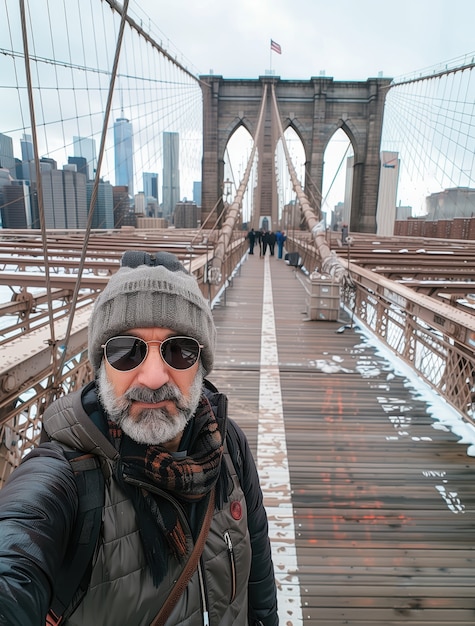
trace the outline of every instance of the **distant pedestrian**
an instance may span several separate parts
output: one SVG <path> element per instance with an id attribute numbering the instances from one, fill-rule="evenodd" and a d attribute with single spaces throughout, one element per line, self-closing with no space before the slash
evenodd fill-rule
<path id="1" fill-rule="evenodd" d="M 268 231 L 264 231 L 262 235 L 262 256 L 265 256 L 266 254 L 269 243 L 269 233 Z"/>
<path id="2" fill-rule="evenodd" d="M 253 252 L 254 248 L 256 239 L 256 234 L 253 228 L 248 232 L 247 237 L 248 241 L 249 239 L 249 254 L 253 255 L 255 253 Z"/>
<path id="3" fill-rule="evenodd" d="M 284 244 L 287 238 L 284 231 L 283 231 L 278 230 L 276 234 L 276 241 L 278 249 L 278 258 L 281 259 L 283 258 L 283 252 Z"/>
<path id="4" fill-rule="evenodd" d="M 274 256 L 275 247 L 276 241 L 276 235 L 273 231 L 269 231 L 268 236 L 268 243 L 271 257 L 272 256 Z"/>
<path id="5" fill-rule="evenodd" d="M 263 234 L 261 230 L 257 230 L 259 231 L 255 231 L 255 236 L 256 234 L 255 240 L 259 247 L 259 256 L 262 256 L 262 244 Z"/>

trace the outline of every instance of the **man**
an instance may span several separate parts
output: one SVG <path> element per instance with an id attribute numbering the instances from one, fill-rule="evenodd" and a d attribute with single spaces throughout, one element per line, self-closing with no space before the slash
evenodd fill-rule
<path id="1" fill-rule="evenodd" d="M 270 256 L 274 256 L 275 247 L 276 241 L 276 236 L 274 232 L 273 231 L 269 231 L 267 235 L 267 240 L 269 247 L 270 252 Z"/>
<path id="2" fill-rule="evenodd" d="M 278 230 L 276 234 L 276 240 L 278 248 L 278 258 L 281 259 L 283 258 L 283 252 L 285 241 L 287 240 L 287 236 L 285 235 L 285 231 L 282 231 Z"/>
<path id="3" fill-rule="evenodd" d="M 64 614 L 62 624 L 109 626 L 180 625 L 245 626 L 249 624 L 278 625 L 276 594 L 267 523 L 257 472 L 245 437 L 237 425 L 226 417 L 226 399 L 203 378 L 212 370 L 216 333 L 211 311 L 196 282 L 173 255 L 161 252 L 154 257 L 140 253 L 125 253 L 122 266 L 96 300 L 90 323 L 88 350 L 96 381 L 52 404 L 44 414 L 43 425 L 48 439 L 23 461 L 0 492 L 0 625 L 45 625 L 45 617 L 55 595 L 80 506 L 76 478 L 66 453 L 76 450 L 98 460 L 106 480 L 99 541 L 94 552 L 87 589 L 76 609 L 72 604 Z M 188 565 L 193 548 L 203 541 L 204 549 L 194 551 L 195 564 L 179 589 L 174 585 Z M 175 599 L 162 617 L 155 619 L 168 597 Z M 48 623 L 58 623 L 58 615 L 49 614 Z"/>
<path id="4" fill-rule="evenodd" d="M 249 254 L 253 255 L 255 253 L 253 252 L 256 238 L 256 234 L 253 227 L 247 234 L 247 238 L 249 241 Z"/>

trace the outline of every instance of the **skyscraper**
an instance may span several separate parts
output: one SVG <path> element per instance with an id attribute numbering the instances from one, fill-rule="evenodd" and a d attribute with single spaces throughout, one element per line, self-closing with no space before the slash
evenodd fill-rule
<path id="1" fill-rule="evenodd" d="M 89 180 L 89 171 L 87 159 L 85 157 L 77 156 L 68 156 L 68 165 L 73 165 L 76 167 L 76 171 L 85 175 L 87 180 Z"/>
<path id="2" fill-rule="evenodd" d="M 114 228 L 120 228 L 129 225 L 136 226 L 136 221 L 135 215 L 130 208 L 130 203 L 128 195 L 128 191 L 126 186 L 113 186 L 113 202 L 114 224 Z"/>
<path id="3" fill-rule="evenodd" d="M 383 151 L 380 153 L 381 163 L 378 198 L 376 214 L 377 234 L 383 236 L 393 236 L 394 232 L 394 225 L 396 213 L 397 195 L 397 190 L 399 174 L 399 152 Z"/>
<path id="4" fill-rule="evenodd" d="M 86 173 L 88 180 L 94 178 L 97 165 L 96 148 L 95 139 L 87 137 L 73 136 L 74 157 L 84 157 L 87 161 L 87 171 Z"/>
<path id="5" fill-rule="evenodd" d="M 174 224 L 176 228 L 197 228 L 198 224 L 201 220 L 201 208 L 197 206 L 195 202 L 187 201 L 182 201 L 177 203 L 174 216 Z"/>
<path id="6" fill-rule="evenodd" d="M 3 228 L 23 229 L 28 227 L 26 210 L 25 205 L 25 195 L 23 185 L 17 181 L 12 181 L 10 185 L 5 185 L 1 188 L 0 193 L 1 216 Z"/>
<path id="7" fill-rule="evenodd" d="M 146 198 L 153 198 L 158 201 L 158 173 L 153 173 L 143 172 L 143 191 Z"/>
<path id="8" fill-rule="evenodd" d="M 20 140 L 22 159 L 22 161 L 26 161 L 28 162 L 34 160 L 34 153 L 32 139 L 31 135 L 24 134 Z"/>
<path id="9" fill-rule="evenodd" d="M 162 189 L 163 193 L 162 208 L 162 214 L 165 219 L 169 219 L 173 213 L 176 205 L 180 198 L 179 161 L 179 133 L 175 132 L 163 132 L 163 182 Z"/>
<path id="10" fill-rule="evenodd" d="M 0 168 L 8 169 L 11 175 L 15 177 L 15 160 L 13 150 L 13 142 L 12 138 L 4 134 L 0 133 Z"/>
<path id="11" fill-rule="evenodd" d="M 43 205 L 46 228 L 85 228 L 87 220 L 87 200 L 86 177 L 82 174 L 66 169 L 62 170 L 51 169 L 41 172 L 43 196 Z"/>
<path id="12" fill-rule="evenodd" d="M 111 184 L 107 181 L 100 180 L 98 186 L 97 195 L 92 222 L 92 228 L 109 229 L 114 228 L 114 208 L 113 189 Z M 87 181 L 87 206 L 89 211 L 94 183 L 93 181 Z"/>
<path id="13" fill-rule="evenodd" d="M 23 179 L 30 180 L 34 180 L 34 152 L 32 140 L 31 136 L 24 133 L 20 140 L 22 159 L 22 173 Z"/>
<path id="14" fill-rule="evenodd" d="M 133 134 L 132 125 L 127 118 L 122 117 L 117 119 L 114 125 L 114 143 L 115 165 L 115 186 L 128 186 L 128 196 L 133 198 L 134 194 L 133 175 Z"/>
<path id="15" fill-rule="evenodd" d="M 202 187 L 202 182 L 200 181 L 194 181 L 193 184 L 193 200 L 197 205 L 201 207 Z"/>

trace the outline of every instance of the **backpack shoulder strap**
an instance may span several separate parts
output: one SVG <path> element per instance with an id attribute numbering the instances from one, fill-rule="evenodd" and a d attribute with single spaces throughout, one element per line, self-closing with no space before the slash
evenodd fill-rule
<path id="1" fill-rule="evenodd" d="M 241 486 L 243 486 L 243 457 L 240 445 L 239 437 L 233 423 L 230 419 L 227 424 L 226 441 L 228 451 Z"/>
<path id="2" fill-rule="evenodd" d="M 105 478 L 98 459 L 95 455 L 75 452 L 65 452 L 66 456 L 70 462 L 75 475 L 78 493 L 78 514 L 61 569 L 58 574 L 51 606 L 46 619 L 46 625 L 53 626 L 59 624 L 74 611 L 82 599 L 87 589 L 92 571 L 92 559 L 99 537 L 102 520 L 102 512 L 104 504 Z"/>
<path id="3" fill-rule="evenodd" d="M 243 456 L 240 443 L 240 437 L 236 425 L 232 420 L 227 418 L 228 406 L 227 396 L 219 392 L 215 385 L 205 378 L 204 381 L 204 386 L 206 394 L 212 401 L 212 406 L 217 418 L 226 420 L 226 445 L 232 462 L 241 486 L 243 485 Z"/>

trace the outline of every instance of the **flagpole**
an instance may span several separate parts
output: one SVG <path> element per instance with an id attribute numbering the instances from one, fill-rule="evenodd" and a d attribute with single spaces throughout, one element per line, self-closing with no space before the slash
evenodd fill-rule
<path id="1" fill-rule="evenodd" d="M 270 69 L 270 75 L 272 75 L 272 50 L 271 43 L 270 41 L 270 46 L 269 51 L 270 61 L 269 65 Z"/>

